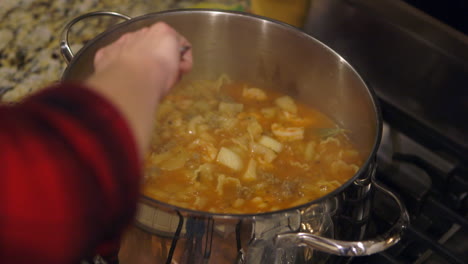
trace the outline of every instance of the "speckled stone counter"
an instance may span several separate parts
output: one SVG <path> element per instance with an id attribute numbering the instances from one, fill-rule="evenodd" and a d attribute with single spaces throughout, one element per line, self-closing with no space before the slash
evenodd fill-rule
<path id="1" fill-rule="evenodd" d="M 19 100 L 29 94 L 60 79 L 66 64 L 59 51 L 59 46 L 61 31 L 67 22 L 82 14 L 94 11 L 114 11 L 134 17 L 149 13 L 170 9 L 187 7 L 187 2 L 193 3 L 194 1 L 160 0 L 0 0 L 0 101 L 7 102 L 13 102 Z M 90 19 L 76 24 L 70 34 L 70 42 L 72 50 L 76 52 L 85 42 L 105 30 L 110 25 L 102 22 L 104 19 Z"/>

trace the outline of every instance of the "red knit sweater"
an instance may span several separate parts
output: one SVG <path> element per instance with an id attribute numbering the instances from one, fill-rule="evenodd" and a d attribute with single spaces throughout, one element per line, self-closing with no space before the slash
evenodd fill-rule
<path id="1" fill-rule="evenodd" d="M 135 142 L 126 122 L 117 110 L 103 98 L 79 84 L 60 84 L 32 96 L 19 104 L 7 106 L 0 106 L 0 264 L 16 263 L 79 263 L 80 259 L 93 255 L 98 246 L 118 239 L 121 232 L 130 222 L 135 211 L 141 173 Z"/>

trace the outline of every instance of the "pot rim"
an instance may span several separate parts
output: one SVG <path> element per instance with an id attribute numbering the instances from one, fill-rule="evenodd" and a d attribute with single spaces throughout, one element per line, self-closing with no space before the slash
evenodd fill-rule
<path id="1" fill-rule="evenodd" d="M 211 9 L 175 9 L 145 14 L 115 25 L 101 33 L 83 46 L 72 59 L 62 75 L 62 81 L 65 79 L 77 58 L 89 47 L 115 30 L 124 27 L 128 24 L 154 17 L 174 14 L 187 13 L 191 14 L 195 13 L 202 14 L 206 13 L 247 17 L 251 19 L 256 19 L 275 24 L 293 32 L 299 36 L 313 40 L 322 47 L 336 57 L 354 73 L 364 85 L 368 93 L 373 106 L 377 126 L 372 149 L 361 167 L 355 174 L 339 187 L 331 192 L 321 197 L 301 205 L 279 210 L 259 213 L 236 214 L 228 213 L 216 213 L 201 211 L 180 207 L 163 202 L 141 195 L 140 200 L 147 204 L 154 205 L 156 204 L 165 207 L 170 210 L 182 213 L 194 215 L 201 215 L 207 217 L 211 217 L 231 219 L 236 219 L 248 217 L 259 217 L 283 213 L 308 207 L 314 204 L 320 203 L 340 193 L 350 185 L 358 178 L 370 169 L 374 169 L 375 158 L 379 147 L 382 135 L 383 123 L 382 115 L 375 91 L 371 87 L 361 76 L 353 66 L 339 54 L 331 48 L 319 40 L 299 29 L 286 23 L 277 20 L 262 16 L 238 11 L 234 11 Z"/>

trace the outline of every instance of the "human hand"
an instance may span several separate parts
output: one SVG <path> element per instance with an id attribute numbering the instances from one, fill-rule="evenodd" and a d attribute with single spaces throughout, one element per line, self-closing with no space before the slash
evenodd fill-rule
<path id="1" fill-rule="evenodd" d="M 94 61 L 95 71 L 96 74 L 107 70 L 111 67 L 127 67 L 130 73 L 137 71 L 139 78 L 144 77 L 138 80 L 139 85 L 142 82 L 154 88 L 160 88 L 163 96 L 180 79 L 182 75 L 190 71 L 192 67 L 192 55 L 190 45 L 187 40 L 164 22 L 159 22 L 149 27 L 146 27 L 135 32 L 127 33 L 123 35 L 115 42 L 101 49 L 96 53 Z M 164 79 L 164 83 L 162 87 L 158 87 L 162 80 L 160 79 Z"/>
<path id="2" fill-rule="evenodd" d="M 159 22 L 153 25 L 134 32 L 124 34 L 116 41 L 97 51 L 94 60 L 95 71 L 86 81 L 89 87 L 105 97 L 118 108 L 126 118 L 134 135 L 141 154 L 144 155 L 150 141 L 154 118 L 154 112 L 160 100 L 177 82 L 180 78 L 192 68 L 192 53 L 190 48 L 181 54 L 182 47 L 191 47 L 187 40 L 167 24 Z"/>

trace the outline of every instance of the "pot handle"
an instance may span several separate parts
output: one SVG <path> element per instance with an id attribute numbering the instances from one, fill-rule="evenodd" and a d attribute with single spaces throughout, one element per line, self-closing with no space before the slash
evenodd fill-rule
<path id="1" fill-rule="evenodd" d="M 67 63 L 68 65 L 72 59 L 74 55 L 69 46 L 68 39 L 68 37 L 69 31 L 74 24 L 86 18 L 97 16 L 113 16 L 121 18 L 126 20 L 130 20 L 132 18 L 131 17 L 115 12 L 102 11 L 98 11 L 96 12 L 92 12 L 84 14 L 75 18 L 68 23 L 67 24 L 64 28 L 61 35 L 60 48 L 62 55 Z"/>
<path id="2" fill-rule="evenodd" d="M 362 256 L 369 255 L 386 250 L 400 241 L 403 232 L 409 224 L 409 216 L 405 206 L 399 198 L 393 193 L 375 180 L 375 176 L 372 174 L 372 180 L 375 187 L 391 197 L 398 204 L 400 211 L 400 215 L 398 219 L 387 232 L 373 239 L 365 241 L 342 241 L 323 237 L 309 233 L 300 232 L 294 233 L 285 233 L 277 235 L 274 242 L 278 245 L 293 244 L 310 247 L 310 248 L 331 254 L 342 256 Z"/>

